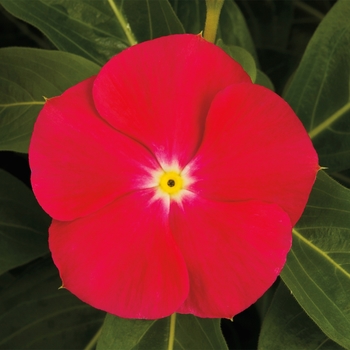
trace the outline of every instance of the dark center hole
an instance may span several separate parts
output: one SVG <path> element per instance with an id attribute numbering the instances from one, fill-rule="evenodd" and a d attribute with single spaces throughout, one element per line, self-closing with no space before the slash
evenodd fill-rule
<path id="1" fill-rule="evenodd" d="M 167 185 L 170 187 L 174 187 L 175 185 L 175 181 L 173 179 L 169 179 L 171 180 L 168 180 Z"/>

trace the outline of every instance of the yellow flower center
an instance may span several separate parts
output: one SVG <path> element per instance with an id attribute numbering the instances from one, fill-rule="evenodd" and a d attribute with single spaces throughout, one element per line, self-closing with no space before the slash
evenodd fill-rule
<path id="1" fill-rule="evenodd" d="M 184 182 L 183 184 L 183 179 L 180 174 L 174 171 L 169 171 L 163 173 L 160 178 L 159 185 L 160 189 L 164 191 L 166 193 L 170 195 L 174 195 L 179 193 L 183 188 Z"/>

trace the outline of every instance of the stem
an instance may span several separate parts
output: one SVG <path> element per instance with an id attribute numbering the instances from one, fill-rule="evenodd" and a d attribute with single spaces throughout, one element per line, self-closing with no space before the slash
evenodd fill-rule
<path id="1" fill-rule="evenodd" d="M 170 320 L 169 340 L 168 345 L 168 349 L 166 350 L 173 350 L 175 337 L 175 333 L 176 319 L 176 313 L 175 313 L 171 315 Z"/>
<path id="2" fill-rule="evenodd" d="M 207 8 L 206 18 L 204 30 L 204 37 L 208 42 L 215 43 L 220 14 L 224 1 L 225 0 L 206 0 L 206 4 Z"/>

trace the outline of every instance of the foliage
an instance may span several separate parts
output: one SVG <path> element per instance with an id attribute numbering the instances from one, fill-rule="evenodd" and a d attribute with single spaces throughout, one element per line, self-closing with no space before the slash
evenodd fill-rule
<path id="1" fill-rule="evenodd" d="M 50 220 L 37 205 L 31 191 L 20 181 L 29 182 L 23 166 L 15 162 L 21 152 L 25 158 L 34 122 L 46 98 L 55 96 L 85 78 L 94 75 L 107 60 L 127 47 L 146 40 L 174 33 L 198 33 L 203 30 L 205 15 L 205 2 L 201 0 L 99 0 L 37 0 L 0 0 L 4 22 L 19 37 L 29 39 L 19 44 L 32 47 L 1 48 L 0 56 L 0 167 L 8 171 L 0 170 L 0 274 L 0 307 L 1 313 L 0 348 L 63 348 L 108 349 L 112 348 L 135 349 L 227 349 L 219 329 L 220 321 L 199 319 L 187 314 L 155 321 L 123 320 L 107 314 L 101 330 L 104 314 L 84 304 L 64 290 L 58 290 L 60 280 L 52 263 L 47 257 L 47 228 Z M 350 2 L 346 0 L 331 1 L 240 1 L 226 0 L 221 15 L 217 44 L 240 62 L 254 81 L 282 94 L 298 115 L 308 132 L 320 157 L 320 165 L 327 168 L 320 171 L 305 212 L 293 231 L 293 246 L 275 292 L 275 286 L 245 313 L 237 317 L 224 333 L 229 348 L 248 348 L 248 338 L 245 334 L 251 323 L 249 317 L 253 308 L 256 321 L 262 327 L 257 349 L 350 349 L 350 214 L 350 191 L 337 182 L 350 187 L 350 107 L 349 90 L 350 66 Z M 9 42 L 1 35 L 3 46 L 18 45 L 16 41 Z"/>

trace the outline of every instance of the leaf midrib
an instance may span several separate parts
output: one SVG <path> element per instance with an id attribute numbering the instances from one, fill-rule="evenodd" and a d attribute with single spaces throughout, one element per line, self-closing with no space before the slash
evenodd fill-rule
<path id="1" fill-rule="evenodd" d="M 293 230 L 293 234 L 297 236 L 298 238 L 323 257 L 337 269 L 350 279 L 350 273 L 349 273 L 345 270 L 338 264 L 332 259 L 330 258 L 328 254 L 327 254 L 322 250 L 315 245 L 310 241 L 308 240 L 300 233 L 294 228 Z"/>
<path id="2" fill-rule="evenodd" d="M 343 107 L 339 109 L 324 121 L 316 127 L 309 132 L 309 136 L 312 140 L 313 139 L 322 132 L 339 119 L 347 112 L 350 111 L 350 101 L 343 106 Z"/>
<path id="3" fill-rule="evenodd" d="M 108 2 L 116 17 L 119 23 L 125 34 L 130 45 L 131 46 L 132 46 L 138 43 L 136 39 L 129 28 L 128 29 L 127 24 L 122 14 L 118 8 L 114 0 L 108 0 Z"/>
<path id="4" fill-rule="evenodd" d="M 0 104 L 0 107 L 8 108 L 11 107 L 23 106 L 40 105 L 44 105 L 45 103 L 45 101 L 28 101 L 24 102 L 20 102 L 5 104 Z"/>

